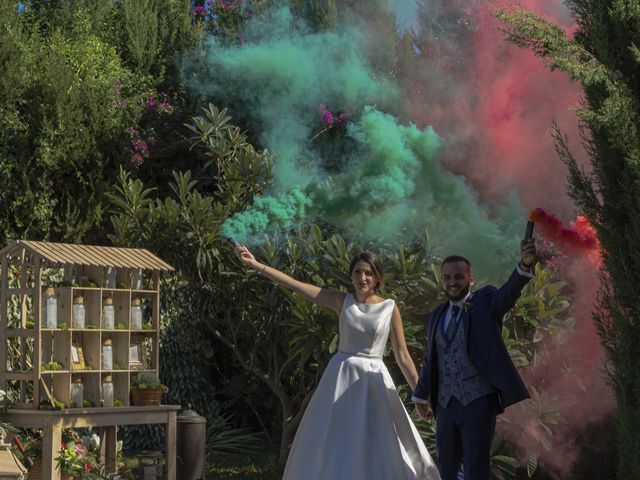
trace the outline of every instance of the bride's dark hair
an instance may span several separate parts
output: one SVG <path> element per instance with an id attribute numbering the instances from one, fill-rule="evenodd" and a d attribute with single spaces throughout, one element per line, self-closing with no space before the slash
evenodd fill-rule
<path id="1" fill-rule="evenodd" d="M 382 264 L 378 256 L 370 251 L 364 251 L 355 255 L 352 260 L 349 267 L 349 276 L 351 277 L 354 269 L 357 262 L 361 260 L 367 262 L 370 266 L 376 278 L 375 290 L 378 291 L 383 288 L 384 284 L 383 274 L 384 275 Z"/>

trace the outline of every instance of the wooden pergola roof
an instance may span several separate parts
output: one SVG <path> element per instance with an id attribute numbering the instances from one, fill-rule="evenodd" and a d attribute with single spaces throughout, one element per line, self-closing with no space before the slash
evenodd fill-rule
<path id="1" fill-rule="evenodd" d="M 23 249 L 30 253 L 39 257 L 52 264 L 75 264 L 87 266 L 127 268 L 139 268 L 157 271 L 170 272 L 174 271 L 173 267 L 145 249 L 96 246 L 58 243 L 35 241 L 19 240 L 0 251 L 0 256 L 21 254 Z"/>

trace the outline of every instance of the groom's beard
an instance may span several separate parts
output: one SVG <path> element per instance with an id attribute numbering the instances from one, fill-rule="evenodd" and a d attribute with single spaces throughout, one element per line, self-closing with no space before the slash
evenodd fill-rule
<path id="1" fill-rule="evenodd" d="M 454 294 L 450 294 L 449 292 L 445 290 L 444 292 L 447 298 L 452 302 L 457 302 L 465 298 L 468 294 L 470 290 L 470 285 L 465 286 L 467 287 L 461 289 Z"/>

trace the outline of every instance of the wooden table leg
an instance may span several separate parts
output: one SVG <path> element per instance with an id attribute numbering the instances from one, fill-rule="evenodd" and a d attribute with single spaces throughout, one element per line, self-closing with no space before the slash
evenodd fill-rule
<path id="1" fill-rule="evenodd" d="M 60 470 L 56 468 L 57 466 L 56 458 L 57 458 L 61 449 L 62 437 L 62 428 L 60 419 L 51 418 L 51 423 L 43 427 L 42 467 L 42 480 L 60 480 Z"/>
<path id="2" fill-rule="evenodd" d="M 165 434 L 166 438 L 166 456 L 167 476 L 167 480 L 176 480 L 176 458 L 177 414 L 175 411 L 170 411 L 168 415 Z"/>
<path id="3" fill-rule="evenodd" d="M 117 426 L 107 426 L 103 428 L 101 451 L 101 463 L 106 467 L 107 471 L 115 473 L 117 470 Z"/>

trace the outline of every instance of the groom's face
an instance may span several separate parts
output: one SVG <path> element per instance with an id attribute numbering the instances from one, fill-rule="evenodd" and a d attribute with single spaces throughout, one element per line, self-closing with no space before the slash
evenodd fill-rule
<path id="1" fill-rule="evenodd" d="M 459 261 L 446 263 L 442 267 L 442 284 L 444 293 L 451 301 L 456 302 L 465 298 L 473 284 L 474 281 L 470 266 L 465 262 Z"/>

